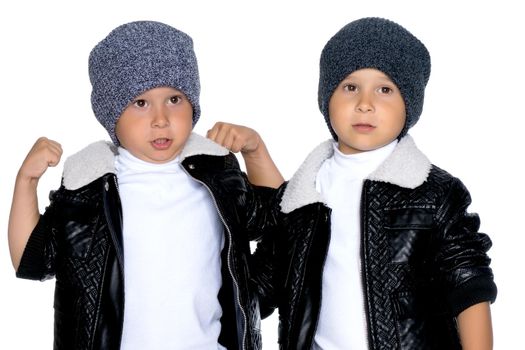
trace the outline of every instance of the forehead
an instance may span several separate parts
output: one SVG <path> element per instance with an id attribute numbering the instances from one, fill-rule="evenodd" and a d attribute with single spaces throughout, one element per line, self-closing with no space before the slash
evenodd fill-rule
<path id="1" fill-rule="evenodd" d="M 173 87 L 167 86 L 159 86 L 161 87 L 157 87 L 149 89 L 143 92 L 139 95 L 136 97 L 149 97 L 162 96 L 171 95 L 179 93 L 181 93 L 181 91 Z"/>
<path id="2" fill-rule="evenodd" d="M 373 68 L 362 68 L 351 73 L 344 78 L 346 79 L 354 79 L 367 81 L 371 81 L 388 82 L 393 83 L 389 76 L 377 69 Z"/>

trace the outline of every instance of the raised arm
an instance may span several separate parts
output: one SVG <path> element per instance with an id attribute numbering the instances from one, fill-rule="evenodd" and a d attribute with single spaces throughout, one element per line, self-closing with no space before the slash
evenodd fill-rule
<path id="1" fill-rule="evenodd" d="M 16 178 L 14 191 L 8 226 L 8 239 L 12 263 L 15 269 L 18 270 L 21 258 L 30 235 L 37 224 L 40 216 L 38 207 L 37 188 L 38 182 L 41 177 L 49 166 L 55 166 L 59 163 L 62 153 L 62 149 L 59 143 L 43 137 L 38 139 L 29 152 L 20 168 Z"/>
<path id="2" fill-rule="evenodd" d="M 251 269 L 250 277 L 259 298 L 260 315 L 264 318 L 270 315 L 277 306 L 279 290 L 276 255 L 276 239 L 280 234 L 277 215 L 277 202 L 280 197 L 284 180 L 281 174 L 271 158 L 269 153 L 260 135 L 253 129 L 239 125 L 218 122 L 207 133 L 207 137 L 235 153 L 240 151 L 246 164 L 248 179 L 253 185 L 259 186 L 257 192 L 262 200 L 269 209 L 264 215 L 265 220 L 261 222 L 253 221 L 246 226 L 256 229 L 257 233 L 249 238 L 258 240 L 257 249 L 251 257 L 250 269 Z M 254 205 L 255 208 L 262 208 L 264 205 Z M 252 214 L 251 218 L 260 217 Z M 279 188 L 277 191 L 268 188 Z"/>
<path id="3" fill-rule="evenodd" d="M 254 185 L 277 188 L 285 181 L 272 159 L 265 144 L 259 134 L 254 130 L 244 126 L 222 122 L 218 122 L 207 132 L 207 137 L 235 153 L 240 151 L 244 160 L 249 181 Z"/>

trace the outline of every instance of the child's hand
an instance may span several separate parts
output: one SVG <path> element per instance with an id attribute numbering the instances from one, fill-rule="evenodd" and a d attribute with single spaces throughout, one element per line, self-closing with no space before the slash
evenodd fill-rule
<path id="1" fill-rule="evenodd" d="M 15 187 L 9 220 L 8 231 L 8 239 L 12 262 L 16 271 L 18 269 L 22 255 L 30 235 L 38 223 L 40 216 L 38 208 L 37 187 L 38 181 L 49 166 L 55 166 L 59 163 L 62 153 L 62 149 L 59 143 L 43 137 L 40 137 L 35 143 L 26 157 L 19 170 L 15 183 Z"/>
<path id="2" fill-rule="evenodd" d="M 254 130 L 244 126 L 221 122 L 217 122 L 207 133 L 207 137 L 212 140 L 233 152 L 236 153 L 240 151 L 245 155 L 258 150 L 260 142 L 260 135 Z"/>
<path id="3" fill-rule="evenodd" d="M 260 135 L 254 130 L 244 126 L 221 122 L 217 122 L 207 133 L 208 138 L 225 147 L 234 153 L 240 151 L 244 160 L 249 181 L 255 185 L 277 188 L 285 181 L 275 165 Z"/>
<path id="4" fill-rule="evenodd" d="M 38 180 L 50 166 L 54 167 L 59 163 L 62 153 L 61 145 L 57 142 L 41 136 L 35 143 L 26 157 L 19 171 L 18 175 L 20 179 L 31 180 Z"/>

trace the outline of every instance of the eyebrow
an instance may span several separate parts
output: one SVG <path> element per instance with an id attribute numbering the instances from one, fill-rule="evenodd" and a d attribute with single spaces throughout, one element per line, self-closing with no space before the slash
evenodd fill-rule
<path id="1" fill-rule="evenodd" d="M 388 78 L 390 77 L 385 77 L 381 76 L 377 78 L 379 81 L 393 83 L 395 84 L 392 79 Z"/>
<path id="2" fill-rule="evenodd" d="M 379 78 L 376 82 L 376 84 L 385 85 L 391 85 L 397 87 L 397 86 L 392 80 L 385 78 Z"/>
<path id="3" fill-rule="evenodd" d="M 377 80 L 377 82 L 383 84 L 383 83 L 387 83 L 392 84 L 397 86 L 394 81 L 387 77 L 378 77 Z M 362 79 L 363 78 L 351 77 L 345 77 L 341 82 L 359 83 Z M 377 78 L 373 78 L 374 80 Z"/>

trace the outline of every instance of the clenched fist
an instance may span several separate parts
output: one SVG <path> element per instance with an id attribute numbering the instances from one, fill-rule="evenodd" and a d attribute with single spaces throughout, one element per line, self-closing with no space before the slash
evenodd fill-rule
<path id="1" fill-rule="evenodd" d="M 29 152 L 21 166 L 18 176 L 25 179 L 32 180 L 37 180 L 44 174 L 48 167 L 52 167 L 57 166 L 63 153 L 61 145 L 57 142 L 41 136 L 35 143 Z"/>

